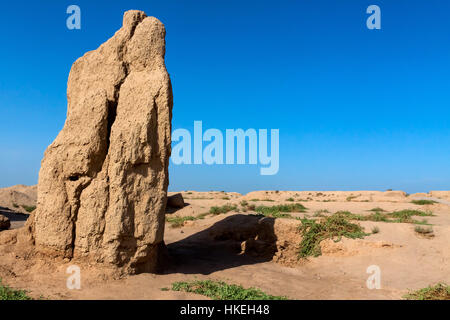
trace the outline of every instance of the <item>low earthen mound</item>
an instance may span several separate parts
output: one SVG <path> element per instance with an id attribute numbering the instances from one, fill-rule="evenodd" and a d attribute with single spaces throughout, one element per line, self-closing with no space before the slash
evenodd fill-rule
<path id="1" fill-rule="evenodd" d="M 31 211 L 36 207 L 37 197 L 37 186 L 16 185 L 16 186 L 9 187 L 0 189 L 0 207 L 6 208 L 13 211 L 21 213 L 27 213 Z"/>
<path id="2" fill-rule="evenodd" d="M 300 243 L 302 238 L 297 228 L 301 225 L 301 221 L 290 219 L 277 219 L 255 215 L 244 215 L 238 214 L 233 215 L 214 225 L 209 230 L 209 235 L 213 241 L 223 241 L 230 240 L 239 242 L 240 254 L 246 254 L 251 256 L 267 258 L 279 263 L 290 265 L 298 263 L 298 252 Z"/>
<path id="3" fill-rule="evenodd" d="M 183 197 L 181 193 L 178 193 L 168 196 L 167 201 L 167 206 L 173 208 L 182 208 L 186 205 L 185 204 Z"/>

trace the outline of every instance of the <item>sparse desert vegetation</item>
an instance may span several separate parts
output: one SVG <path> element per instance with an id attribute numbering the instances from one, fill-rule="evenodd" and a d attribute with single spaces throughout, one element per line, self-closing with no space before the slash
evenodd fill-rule
<path id="1" fill-rule="evenodd" d="M 335 213 L 335 214 L 320 221 L 318 221 L 307 219 L 301 219 L 302 224 L 299 229 L 303 238 L 300 245 L 299 258 L 305 258 L 311 256 L 317 257 L 322 254 L 320 244 L 324 239 L 332 239 L 339 242 L 342 237 L 354 239 L 359 238 L 363 238 L 369 234 L 365 233 L 362 227 L 349 221 L 349 216 L 341 213 Z"/>
<path id="2" fill-rule="evenodd" d="M 31 299 L 24 290 L 17 290 L 13 289 L 2 283 L 2 279 L 0 277 L 0 300 L 31 300 Z"/>
<path id="3" fill-rule="evenodd" d="M 371 231 L 373 233 L 371 234 L 376 234 L 380 232 L 380 231 L 379 227 L 375 226 L 376 227 L 373 227 Z"/>
<path id="4" fill-rule="evenodd" d="M 36 208 L 36 206 L 32 206 L 22 205 L 22 206 L 26 211 L 30 213 L 34 211 Z"/>
<path id="5" fill-rule="evenodd" d="M 270 216 L 275 217 L 281 213 L 300 212 L 306 212 L 307 208 L 302 205 L 302 204 L 297 203 L 295 204 L 284 205 L 266 206 L 259 206 L 255 208 L 255 211 L 266 216 Z"/>
<path id="6" fill-rule="evenodd" d="M 443 205 L 420 208 L 411 203 L 411 199 L 401 194 L 397 196 L 389 195 L 384 198 L 383 193 L 309 192 L 257 192 L 247 195 L 232 193 L 190 191 L 187 205 L 167 211 L 164 239 L 173 264 L 170 271 L 155 278 L 148 274 L 141 274 L 135 281 L 132 275 L 119 286 L 117 280 L 109 279 L 95 291 L 73 295 L 65 289 L 65 280 L 67 276 L 62 268 L 58 279 L 53 279 L 53 274 L 58 275 L 58 269 L 35 271 L 32 276 L 42 279 L 38 288 L 30 277 L 23 278 L 23 268 L 17 262 L 33 265 L 37 263 L 32 259 L 27 262 L 27 255 L 14 252 L 9 245 L 1 245 L 2 233 L 0 231 L 0 275 L 10 287 L 2 286 L 4 297 L 24 299 L 42 294 L 47 297 L 59 299 L 61 291 L 75 299 L 82 297 L 108 297 L 112 292 L 120 298 L 122 293 L 116 289 L 124 286 L 131 292 L 128 296 L 139 298 L 137 293 L 147 293 L 147 298 L 193 298 L 192 293 L 197 293 L 206 298 L 217 299 L 263 298 L 267 297 L 301 299 L 313 297 L 319 299 L 393 299 L 402 299 L 407 289 L 415 286 L 416 279 L 423 279 L 423 274 L 429 274 L 429 283 L 448 283 L 448 273 L 444 272 L 447 265 L 445 249 L 448 245 L 448 236 L 445 230 L 450 223 L 447 207 Z M 393 278 L 393 285 L 404 290 L 392 290 L 388 284 L 380 290 L 367 290 L 364 282 L 359 283 L 354 275 L 364 273 L 367 267 L 365 260 L 373 254 L 376 260 L 391 272 L 399 272 L 413 264 L 417 266 L 409 273 L 407 281 Z M 22 225 L 28 216 L 22 205 L 32 206 L 34 204 L 9 201 L 0 205 L 21 212 Z M 334 296 L 321 288 L 329 285 L 330 276 L 346 291 L 334 290 Z M 418 295 L 416 299 L 437 298 L 432 292 L 442 292 L 442 286 L 433 291 L 427 288 Z M 337 279 L 330 270 L 330 262 L 341 263 L 342 273 Z M 214 273 L 221 281 L 196 278 L 205 274 Z M 180 277 L 187 269 L 195 278 L 188 281 Z M 84 279 L 95 279 L 87 271 L 83 271 Z M 421 257 L 423 264 L 416 265 L 416 255 Z M 348 196 L 359 197 L 353 201 L 347 201 Z M 6 270 L 11 270 L 17 276 L 13 277 Z M 20 221 L 12 221 L 14 229 Z M 438 250 L 430 250 L 430 243 Z M 278 295 L 272 294 L 271 286 Z M 302 198 L 309 202 L 299 202 Z"/>
<path id="7" fill-rule="evenodd" d="M 244 200 L 243 199 L 240 203 L 241 206 L 244 207 L 248 206 L 248 201 Z"/>
<path id="8" fill-rule="evenodd" d="M 228 284 L 222 281 L 204 280 L 197 280 L 199 281 L 185 282 L 176 282 L 172 284 L 172 290 L 177 291 L 182 291 L 194 293 L 206 296 L 215 300 L 286 300 L 286 297 L 278 296 L 273 296 L 265 293 L 259 289 L 255 288 L 244 288 L 242 285 Z"/>
<path id="9" fill-rule="evenodd" d="M 179 217 L 175 216 L 173 217 L 166 217 L 166 221 L 170 223 L 171 227 L 176 228 L 182 227 L 186 221 L 191 221 L 196 220 L 196 217 L 191 216 Z"/>
<path id="10" fill-rule="evenodd" d="M 222 214 L 227 213 L 231 211 L 233 211 L 237 209 L 237 207 L 236 205 L 232 205 L 226 204 L 228 205 L 219 206 L 215 206 L 211 207 L 209 212 L 214 215 Z"/>
<path id="11" fill-rule="evenodd" d="M 412 200 L 411 203 L 418 205 L 429 205 L 436 204 L 437 202 L 433 200 Z"/>
<path id="12" fill-rule="evenodd" d="M 438 283 L 438 284 L 412 292 L 404 296 L 405 299 L 410 300 L 450 300 L 450 286 L 442 283 Z"/>
<path id="13" fill-rule="evenodd" d="M 353 220 L 382 222 L 399 223 L 428 224 L 427 220 L 417 221 L 419 220 L 412 219 L 412 217 L 417 216 L 423 216 L 421 217 L 429 216 L 433 216 L 433 212 L 427 212 L 416 210 L 412 210 L 407 209 L 403 210 L 395 211 L 388 213 L 384 213 L 380 211 L 376 211 L 368 215 L 354 214 L 348 211 L 342 211 L 336 212 L 345 216 L 349 219 Z M 373 209 L 370 211 L 374 211 Z"/>
<path id="14" fill-rule="evenodd" d="M 316 211 L 315 212 L 313 216 L 316 217 L 324 217 L 325 215 L 326 214 L 330 212 L 326 209 L 321 209 Z"/>
<path id="15" fill-rule="evenodd" d="M 434 237 L 434 232 L 432 227 L 430 226 L 424 227 L 420 226 L 416 226 L 414 229 L 414 231 L 418 234 L 428 238 L 430 238 Z"/>

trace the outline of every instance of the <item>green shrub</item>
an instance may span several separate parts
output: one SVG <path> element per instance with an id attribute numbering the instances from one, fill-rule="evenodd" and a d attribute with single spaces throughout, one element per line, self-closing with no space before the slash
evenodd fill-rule
<path id="1" fill-rule="evenodd" d="M 242 200 L 240 203 L 242 207 L 243 206 L 244 207 L 248 205 L 248 202 L 246 200 Z"/>
<path id="2" fill-rule="evenodd" d="M 425 234 L 423 235 L 431 234 L 433 233 L 433 229 L 432 227 L 428 227 L 416 226 L 414 230 L 416 230 L 414 231 L 420 234 Z"/>
<path id="3" fill-rule="evenodd" d="M 2 284 L 2 280 L 0 278 L 0 300 L 31 300 L 31 299 L 28 295 L 27 297 L 26 291 L 22 290 L 15 290 L 7 286 Z"/>
<path id="4" fill-rule="evenodd" d="M 166 221 L 170 223 L 172 228 L 178 228 L 183 226 L 185 221 L 191 221 L 196 220 L 196 218 L 191 216 L 180 217 L 174 216 L 176 217 L 166 217 Z"/>
<path id="5" fill-rule="evenodd" d="M 183 282 L 176 282 L 172 284 L 172 290 L 177 291 L 191 292 L 209 297 L 215 300 L 285 300 L 288 298 L 281 296 L 275 296 L 269 295 L 256 288 L 249 288 L 247 289 L 239 285 L 229 284 L 221 281 L 205 280 L 201 281 Z"/>
<path id="6" fill-rule="evenodd" d="M 430 200 L 414 200 L 410 202 L 417 205 L 429 205 L 437 203 L 436 201 Z"/>
<path id="7" fill-rule="evenodd" d="M 340 211 L 335 214 L 340 214 L 346 216 L 349 220 L 368 221 L 383 222 L 404 223 L 423 224 L 427 224 L 427 220 L 418 221 L 411 218 L 414 216 L 430 216 L 434 215 L 430 212 L 425 212 L 417 210 L 405 210 L 397 211 L 389 213 L 383 213 L 380 211 L 371 209 L 375 212 L 368 215 L 364 215 L 354 214 L 348 211 Z"/>
<path id="8" fill-rule="evenodd" d="M 279 213 L 298 212 L 306 212 L 306 208 L 301 204 L 297 203 L 295 204 L 284 205 L 266 206 L 259 206 L 255 208 L 255 211 L 262 214 L 266 216 L 277 217 L 284 217 Z M 290 215 L 289 215 L 285 217 L 290 217 Z"/>
<path id="9" fill-rule="evenodd" d="M 387 215 L 378 211 L 376 212 L 371 214 L 367 216 L 362 216 L 361 220 L 373 221 L 378 222 L 390 222 Z"/>
<path id="10" fill-rule="evenodd" d="M 36 209 L 36 206 L 32 206 L 22 205 L 22 206 L 26 211 L 30 213 Z"/>
<path id="11" fill-rule="evenodd" d="M 450 300 L 450 286 L 447 285 L 442 283 L 439 283 L 434 286 L 430 286 L 410 293 L 404 296 L 405 299 L 410 300 Z"/>
<path id="12" fill-rule="evenodd" d="M 315 211 L 314 215 L 312 216 L 317 217 L 323 217 L 325 216 L 324 213 L 329 213 L 329 211 L 325 209 L 323 209 Z"/>
<path id="13" fill-rule="evenodd" d="M 237 206 L 233 205 L 231 205 L 227 204 L 220 207 L 215 206 L 211 207 L 209 212 L 214 215 L 223 214 L 228 212 L 233 211 L 237 209 Z"/>
<path id="14" fill-rule="evenodd" d="M 407 209 L 405 210 L 397 211 L 390 213 L 390 217 L 395 218 L 394 222 L 407 223 L 419 223 L 419 222 L 411 218 L 414 216 L 432 216 L 432 213 L 420 211 L 418 210 L 411 210 Z"/>
<path id="15" fill-rule="evenodd" d="M 317 257 L 317 256 L 321 255 L 320 243 L 324 240 L 328 239 L 332 239 L 336 241 L 340 241 L 342 237 L 352 238 L 350 239 L 363 238 L 368 235 L 370 235 L 363 231 L 362 227 L 357 224 L 352 223 L 348 221 L 349 219 L 348 215 L 339 213 L 335 213 L 335 214 L 319 222 L 307 219 L 301 219 L 302 225 L 298 228 L 303 238 L 300 244 L 299 258 L 305 258 L 309 256 Z"/>

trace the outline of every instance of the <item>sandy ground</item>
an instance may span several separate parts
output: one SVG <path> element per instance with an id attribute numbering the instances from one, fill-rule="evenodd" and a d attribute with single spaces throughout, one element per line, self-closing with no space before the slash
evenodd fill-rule
<path id="1" fill-rule="evenodd" d="M 450 192 L 431 192 L 427 194 L 408 195 L 400 191 L 321 192 L 259 191 L 243 195 L 225 192 L 203 192 L 187 191 L 182 193 L 187 206 L 178 210 L 169 210 L 167 216 L 197 216 L 208 212 L 211 206 L 236 205 L 238 209 L 225 214 L 208 215 L 203 219 L 186 222 L 182 228 L 174 228 L 166 223 L 165 240 L 172 263 L 163 275 L 141 274 L 118 279 L 111 278 L 107 272 L 88 265 L 81 266 L 81 290 L 69 290 L 66 286 L 68 275 L 65 270 L 74 262 L 64 261 L 56 263 L 33 258 L 26 250 L 19 253 L 13 245 L 0 245 L 0 277 L 10 286 L 28 290 L 31 296 L 53 299 L 206 299 L 200 295 L 160 290 L 171 287 L 172 282 L 200 279 L 214 279 L 242 285 L 246 287 L 257 287 L 270 294 L 287 296 L 292 299 L 400 299 L 406 292 L 440 282 L 450 283 Z M 415 209 L 434 212 L 434 216 L 425 218 L 433 225 L 434 237 L 428 238 L 417 235 L 412 224 L 363 221 L 359 222 L 368 233 L 376 225 L 380 232 L 358 240 L 344 239 L 340 242 L 323 241 L 322 256 L 298 261 L 293 255 L 298 248 L 297 219 L 265 219 L 266 225 L 270 225 L 277 246 L 286 247 L 286 252 L 260 255 L 242 252 L 242 241 L 246 239 L 246 234 L 260 222 L 251 209 L 244 212 L 240 203 L 244 200 L 253 205 L 267 205 L 302 203 L 308 210 L 304 213 L 291 213 L 295 217 L 312 216 L 319 210 L 326 210 L 331 214 L 340 210 L 347 210 L 357 214 L 369 214 L 372 208 L 379 207 L 389 212 L 404 209 Z M 0 209 L 11 217 L 15 216 L 13 204 L 19 205 L 23 192 L 23 199 L 35 199 L 35 187 L 19 186 L 0 190 Z M 370 275 L 366 271 L 370 265 L 377 265 L 381 271 L 381 289 L 367 289 L 366 281 Z M 441 202 L 431 205 L 415 205 L 411 199 L 435 199 Z M 25 221 L 23 214 L 14 221 L 13 228 L 19 228 Z"/>

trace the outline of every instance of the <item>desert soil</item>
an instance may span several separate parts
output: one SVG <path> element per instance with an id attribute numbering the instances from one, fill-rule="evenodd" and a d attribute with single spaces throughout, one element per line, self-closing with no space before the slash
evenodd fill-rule
<path id="1" fill-rule="evenodd" d="M 199 295 L 160 289 L 171 287 L 172 282 L 205 279 L 219 280 L 248 287 L 257 287 L 270 294 L 286 296 L 292 299 L 399 299 L 410 290 L 415 290 L 439 282 L 450 283 L 450 192 L 434 192 L 408 195 L 400 191 L 355 191 L 351 192 L 333 191 L 322 192 L 294 191 L 258 191 L 243 195 L 231 192 L 206 192 L 184 191 L 183 196 L 187 206 L 177 210 L 168 210 L 167 217 L 196 217 L 208 212 L 212 206 L 236 205 L 237 209 L 225 214 L 207 215 L 202 219 L 185 222 L 183 226 L 175 228 L 166 222 L 165 241 L 172 261 L 163 274 L 143 274 L 120 277 L 114 277 L 95 266 L 81 265 L 81 290 L 67 290 L 66 282 L 69 275 L 65 271 L 74 261 L 51 261 L 36 257 L 30 252 L 7 243 L 0 244 L 0 278 L 9 286 L 27 290 L 32 297 L 50 299 L 207 299 Z M 282 218 L 264 220 L 271 228 L 279 252 L 267 255 L 243 250 L 243 243 L 259 224 L 261 218 L 255 217 L 251 205 L 271 205 L 301 203 L 308 209 L 303 213 L 291 213 L 295 217 L 313 217 L 318 210 L 327 210 L 326 216 L 341 210 L 363 215 L 369 214 L 371 209 L 378 207 L 389 212 L 406 209 L 432 211 L 434 215 L 426 218 L 433 225 L 434 237 L 423 237 L 416 233 L 414 224 L 364 221 L 358 222 L 369 234 L 375 225 L 380 231 L 362 239 L 344 239 L 340 242 L 322 241 L 322 256 L 297 260 L 297 252 L 299 241 L 298 220 Z M 12 222 L 11 228 L 20 228 L 28 217 L 22 206 L 36 205 L 36 187 L 16 186 L 0 190 L 0 213 L 9 217 Z M 380 266 L 381 274 L 381 289 L 367 289 L 366 281 L 370 275 L 366 271 L 370 265 Z M 417 205 L 410 202 L 414 199 L 435 199 L 440 202 L 430 205 Z M 241 203 L 244 199 L 251 207 L 244 212 Z M 4 239 L 9 231 L 2 231 Z"/>

